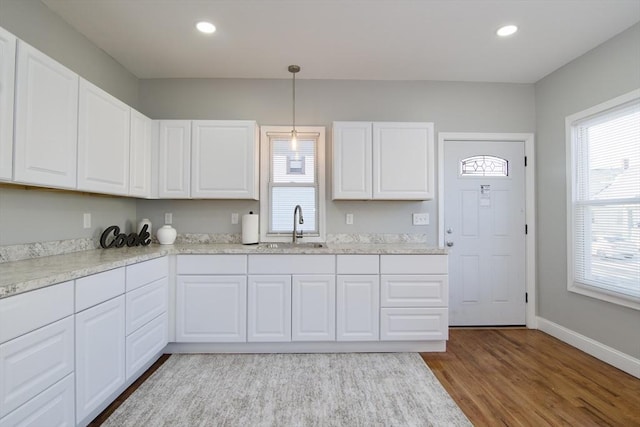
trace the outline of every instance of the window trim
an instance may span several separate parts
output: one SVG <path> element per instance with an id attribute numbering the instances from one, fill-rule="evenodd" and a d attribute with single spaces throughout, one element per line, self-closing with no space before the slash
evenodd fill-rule
<path id="1" fill-rule="evenodd" d="M 291 126 L 260 126 L 260 242 L 292 242 L 292 235 L 268 235 L 271 208 L 270 191 L 270 164 L 271 150 L 269 144 L 269 133 L 291 134 Z M 326 204 L 325 189 L 326 185 L 325 172 L 325 127 L 317 126 L 296 126 L 297 135 L 308 133 L 317 135 L 317 145 L 316 149 L 317 161 L 317 186 L 318 192 L 317 196 L 318 204 L 317 208 L 318 216 L 318 235 L 310 236 L 304 236 L 301 242 L 326 242 Z"/>
<path id="2" fill-rule="evenodd" d="M 640 310 L 640 298 L 584 283 L 576 282 L 575 277 L 575 268 L 574 259 L 575 255 L 576 233 L 574 219 L 574 205 L 576 201 L 576 184 L 577 172 L 575 167 L 576 155 L 574 148 L 575 139 L 573 130 L 576 123 L 590 117 L 634 101 L 640 99 L 640 88 L 569 116 L 565 117 L 566 147 L 566 183 L 567 193 L 566 197 L 567 207 L 567 287 L 568 291 L 634 309 Z"/>

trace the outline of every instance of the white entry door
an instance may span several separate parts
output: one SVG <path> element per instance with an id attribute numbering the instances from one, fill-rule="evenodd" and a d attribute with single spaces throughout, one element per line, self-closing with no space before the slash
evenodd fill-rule
<path id="1" fill-rule="evenodd" d="M 449 313 L 451 326 L 524 325 L 526 321 L 525 241 L 525 181 L 524 142 L 510 141 L 445 141 L 444 147 L 444 240 L 449 252 L 450 307 Z"/>

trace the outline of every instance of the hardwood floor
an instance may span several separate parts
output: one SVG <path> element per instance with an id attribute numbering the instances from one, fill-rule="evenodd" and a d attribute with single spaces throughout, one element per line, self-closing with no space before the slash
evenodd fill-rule
<path id="1" fill-rule="evenodd" d="M 627 427 L 640 426 L 640 380 L 590 356 L 540 331 L 523 329 L 461 329 L 451 328 L 446 353 L 421 353 L 422 357 L 445 388 L 475 426 L 622 426 Z M 170 356 L 166 354 L 89 425 L 93 427 L 101 425 L 117 407 Z"/>
<path id="2" fill-rule="evenodd" d="M 540 331 L 523 329 L 461 329 L 451 328 L 446 353 L 425 353 L 421 354 L 426 363 L 475 426 L 606 426 L 640 426 L 640 380 L 586 354 Z"/>

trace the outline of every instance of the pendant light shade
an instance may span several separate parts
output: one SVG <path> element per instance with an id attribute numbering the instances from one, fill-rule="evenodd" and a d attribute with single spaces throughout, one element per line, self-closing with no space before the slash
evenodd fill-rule
<path id="1" fill-rule="evenodd" d="M 296 101 L 295 92 L 295 76 L 301 69 L 301 67 L 297 65 L 289 65 L 288 70 L 292 75 L 292 105 L 293 115 L 291 137 L 291 148 L 293 151 L 297 151 L 297 133 L 295 125 L 295 99 Z"/>

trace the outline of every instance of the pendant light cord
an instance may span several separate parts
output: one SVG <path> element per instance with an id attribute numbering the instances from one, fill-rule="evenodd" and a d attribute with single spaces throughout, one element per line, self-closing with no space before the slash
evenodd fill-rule
<path id="1" fill-rule="evenodd" d="M 293 130 L 294 134 L 296 133 L 295 122 L 295 104 L 296 100 L 295 89 L 296 85 L 295 84 L 295 75 L 296 73 L 294 71 L 293 76 L 293 81 L 292 79 L 293 84 L 293 88 L 292 92 L 293 96 L 292 95 L 293 101 Z"/>

